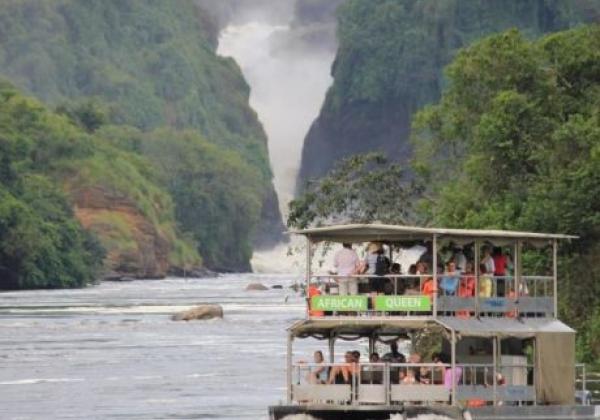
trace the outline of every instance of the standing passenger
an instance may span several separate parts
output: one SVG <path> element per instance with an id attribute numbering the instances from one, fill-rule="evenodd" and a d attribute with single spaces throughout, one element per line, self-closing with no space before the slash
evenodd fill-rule
<path id="1" fill-rule="evenodd" d="M 355 250 L 352 249 L 352 243 L 343 243 L 343 248 L 336 253 L 334 257 L 334 265 L 339 276 L 337 280 L 339 287 L 339 295 L 358 295 L 358 279 L 349 276 L 356 274 L 359 262 L 359 258 Z"/>
<path id="2" fill-rule="evenodd" d="M 507 259 L 505 255 L 504 256 L 501 247 L 494 247 L 492 257 L 494 264 L 494 276 L 501 277 L 497 279 L 497 296 L 501 297 L 505 297 L 506 283 L 506 279 L 502 277 L 506 276 Z"/>

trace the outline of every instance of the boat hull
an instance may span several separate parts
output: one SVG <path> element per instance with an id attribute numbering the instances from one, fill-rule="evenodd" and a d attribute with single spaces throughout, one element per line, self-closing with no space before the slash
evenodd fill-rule
<path id="1" fill-rule="evenodd" d="M 270 418 L 273 420 L 282 420 L 295 415 L 307 415 L 312 417 L 316 420 L 376 420 L 405 419 L 416 418 L 420 415 L 427 414 L 435 414 L 447 417 L 451 419 L 463 419 L 463 411 L 459 409 L 447 406 L 409 406 L 405 407 L 399 406 L 339 406 L 335 407 L 329 406 L 305 405 L 280 405 L 269 407 Z"/>
<path id="2" fill-rule="evenodd" d="M 270 420 L 293 420 L 294 415 L 306 415 L 318 420 L 395 420 L 416 418 L 420 415 L 429 414 L 444 416 L 450 419 L 479 420 L 510 420 L 514 419 L 539 420 L 600 420 L 600 406 L 505 406 L 474 408 L 463 410 L 447 406 L 340 406 L 336 407 L 309 405 L 281 405 L 269 407 Z"/>

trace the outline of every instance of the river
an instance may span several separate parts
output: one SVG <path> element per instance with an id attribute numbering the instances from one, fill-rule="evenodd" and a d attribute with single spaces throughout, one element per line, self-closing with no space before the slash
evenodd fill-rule
<path id="1" fill-rule="evenodd" d="M 303 315 L 302 299 L 287 288 L 250 292 L 244 291 L 245 284 L 257 280 L 268 286 L 278 284 L 290 286 L 293 277 L 244 274 L 208 279 L 174 279 L 108 283 L 83 289 L 6 292 L 0 294 L 0 419 L 267 419 L 267 406 L 282 400 L 285 395 L 285 327 Z M 225 315 L 222 320 L 183 322 L 170 321 L 171 314 L 200 303 L 218 303 L 223 305 Z"/>

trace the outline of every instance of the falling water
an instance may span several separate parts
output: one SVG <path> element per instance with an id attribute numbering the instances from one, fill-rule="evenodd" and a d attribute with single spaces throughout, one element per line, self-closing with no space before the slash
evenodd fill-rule
<path id="1" fill-rule="evenodd" d="M 323 24 L 308 26 L 297 25 L 294 21 L 294 8 L 290 6 L 288 15 L 261 14 L 259 9 L 236 19 L 222 30 L 219 37 L 218 54 L 235 58 L 251 88 L 250 105 L 256 111 L 268 137 L 268 145 L 275 189 L 278 195 L 282 216 L 287 216 L 287 204 L 293 197 L 297 174 L 299 169 L 303 140 L 310 126 L 318 114 L 327 89 L 331 84 L 330 68 L 335 54 L 335 44 L 332 31 L 323 30 Z M 299 262 L 288 256 L 288 245 L 280 244 L 273 249 L 254 253 L 252 265 L 255 272 L 295 272 Z"/>

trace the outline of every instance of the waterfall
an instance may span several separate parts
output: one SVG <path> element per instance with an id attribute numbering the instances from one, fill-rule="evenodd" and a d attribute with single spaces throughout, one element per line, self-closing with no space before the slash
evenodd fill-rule
<path id="1" fill-rule="evenodd" d="M 220 31 L 217 53 L 222 56 L 231 57 L 237 62 L 250 88 L 250 105 L 257 113 L 267 135 L 270 161 L 274 176 L 274 184 L 283 217 L 287 216 L 287 204 L 293 197 L 301 156 L 304 137 L 318 114 L 328 88 L 331 84 L 330 68 L 335 54 L 334 21 L 312 23 L 298 22 L 294 7 L 290 7 L 287 13 L 269 14 L 267 10 L 256 10 L 236 16 Z M 289 272 L 291 263 L 287 256 L 288 246 L 281 244 L 272 250 L 256 252 L 252 260 L 253 270 L 260 272 Z M 257 7 L 268 9 L 268 3 L 260 2 Z"/>

